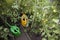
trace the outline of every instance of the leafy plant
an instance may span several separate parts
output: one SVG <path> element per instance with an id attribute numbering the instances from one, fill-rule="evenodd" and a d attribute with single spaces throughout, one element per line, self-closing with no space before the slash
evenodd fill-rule
<path id="1" fill-rule="evenodd" d="M 53 1 L 51 2 L 50 0 L 43 0 L 39 2 L 40 4 L 39 5 L 41 5 L 41 6 L 37 6 L 41 8 L 40 10 L 38 11 L 38 8 L 37 7 L 35 7 L 36 9 L 35 9 L 35 12 L 33 16 L 31 19 L 32 19 L 32 25 L 31 25 L 31 30 L 32 32 L 37 33 L 37 34 L 42 33 L 41 37 L 42 36 L 42 40 L 59 40 L 59 35 L 60 35 L 60 32 L 59 32 L 60 30 L 59 30 L 59 25 L 58 25 L 58 22 L 59 22 L 59 11 L 57 11 L 57 3 L 59 2 L 55 0 L 55 1 Z M 37 4 L 38 2 L 36 1 L 37 2 L 36 5 L 38 5 L 38 4 Z M 57 36 L 56 34 L 58 34 Z M 41 3 L 40 2 L 41 2 Z"/>
<path id="2" fill-rule="evenodd" d="M 5 39 L 3 40 L 8 40 L 8 36 L 7 38 L 9 31 L 9 29 L 7 28 L 3 28 L 3 26 L 0 26 L 0 38 Z"/>
<path id="3" fill-rule="evenodd" d="M 20 21 L 20 16 L 21 18 L 20 13 L 22 12 L 28 14 L 28 17 L 30 14 L 30 18 L 29 21 L 28 26 L 30 29 L 30 33 L 41 34 L 42 34 L 41 37 L 42 35 L 42 40 L 60 40 L 59 38 L 60 36 L 60 28 L 58 23 L 59 21 L 59 17 L 60 13 L 59 15 L 60 11 L 59 13 L 60 9 L 59 7 L 60 7 L 59 3 L 60 5 L 59 0 L 14 0 L 16 1 L 12 0 L 8 0 L 10 1 L 5 0 L 1 0 L 0 3 L 0 15 L 6 15 L 5 18 L 6 16 L 9 17 L 12 23 L 16 23 L 19 19 Z M 26 30 L 27 30 L 27 29 L 26 28 Z"/>
<path id="4" fill-rule="evenodd" d="M 8 37 L 6 36 L 8 36 L 10 31 L 9 30 L 8 24 L 7 26 L 4 21 L 6 20 L 10 25 L 11 23 L 11 25 L 16 23 L 20 18 L 18 11 L 19 9 L 16 8 L 16 3 L 17 5 L 16 1 L 10 0 L 0 0 L 0 18 L 1 20 L 4 19 L 4 18 L 6 19 L 1 22 L 0 21 L 0 25 L 2 23 L 3 26 L 0 27 L 0 38 L 3 38 L 3 40 L 8 40 Z M 1 19 L 1 16 L 3 16 L 3 18 Z"/>

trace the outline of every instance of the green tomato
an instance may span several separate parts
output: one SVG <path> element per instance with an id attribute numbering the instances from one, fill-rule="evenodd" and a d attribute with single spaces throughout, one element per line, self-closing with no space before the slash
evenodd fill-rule
<path id="1" fill-rule="evenodd" d="M 21 33 L 20 29 L 16 26 L 11 26 L 10 30 L 14 36 L 19 36 Z"/>

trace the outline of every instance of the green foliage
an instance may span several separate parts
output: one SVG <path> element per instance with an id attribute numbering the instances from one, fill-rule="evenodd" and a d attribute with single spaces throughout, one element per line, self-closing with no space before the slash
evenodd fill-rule
<path id="1" fill-rule="evenodd" d="M 6 18 L 5 20 L 7 21 L 11 20 L 10 23 L 11 21 L 11 25 L 17 22 L 18 19 L 19 21 L 20 17 L 18 13 L 18 9 L 19 10 L 16 6 L 16 2 L 14 1 L 15 2 L 11 2 L 14 0 L 0 0 L 0 15 L 5 17 L 3 19 Z M 5 24 L 6 25 L 2 24 L 4 26 L 0 27 L 0 38 L 4 38 L 4 40 L 8 40 L 7 34 L 8 35 L 9 35 L 9 31 L 10 33 L 9 28 L 7 25 Z M 8 18 L 7 17 L 10 19 L 6 20 Z M 1 22 L 4 23 L 4 21 Z M 8 27 L 6 28 L 5 29 L 6 26 Z M 1 20 L 2 20 L 2 19 L 1 19 Z"/>
<path id="2" fill-rule="evenodd" d="M 3 28 L 3 26 L 0 26 L 0 38 L 3 38 L 4 40 L 8 40 L 8 37 L 7 36 L 9 32 L 9 29 L 7 28 Z"/>
<path id="3" fill-rule="evenodd" d="M 46 40 L 44 39 L 48 40 L 46 39 L 51 40 L 58 40 L 60 35 L 60 29 L 58 28 L 60 28 L 58 23 L 59 21 L 59 10 L 57 9 L 58 5 L 57 7 L 58 1 L 56 0 L 53 1 L 47 0 L 38 1 L 40 0 L 36 1 L 36 5 L 34 2 L 35 6 L 34 4 L 35 9 L 34 7 L 33 10 L 34 8 L 33 15 L 31 15 L 31 21 L 32 19 L 31 28 L 31 32 L 33 32 L 37 34 L 42 33 L 41 37 L 42 36 L 43 37 L 42 40 Z M 40 3 L 40 4 L 39 5 L 39 3 Z M 57 34 L 57 35 L 56 36 L 56 34 Z"/>
<path id="4" fill-rule="evenodd" d="M 59 38 L 60 34 L 60 28 L 58 23 L 59 21 L 59 15 L 60 11 L 59 13 L 60 9 L 60 7 L 59 3 L 60 5 L 59 0 L 14 0 L 16 1 L 12 0 L 7 1 L 5 0 L 1 0 L 0 3 L 0 15 L 5 15 L 9 17 L 10 17 L 11 21 L 11 22 L 15 23 L 19 20 L 21 16 L 19 16 L 21 12 L 26 13 L 28 13 L 30 16 L 29 23 L 30 23 L 29 28 L 30 26 L 30 32 L 33 32 L 37 34 L 38 34 L 42 33 L 41 37 L 42 35 L 42 40 L 47 40 L 45 39 L 52 40 L 60 40 Z M 32 15 L 30 15 L 30 14 L 31 14 Z"/>

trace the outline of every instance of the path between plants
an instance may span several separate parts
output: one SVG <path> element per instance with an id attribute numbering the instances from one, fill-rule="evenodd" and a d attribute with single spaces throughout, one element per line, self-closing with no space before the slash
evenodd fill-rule
<path id="1" fill-rule="evenodd" d="M 24 32 L 24 28 L 22 27 L 23 26 L 18 23 L 17 25 L 20 26 L 21 32 L 22 32 L 21 36 L 17 37 L 15 37 L 15 40 L 41 40 L 41 37 L 35 37 L 33 34 L 32 38 L 30 37 L 29 37 L 28 33 Z"/>
<path id="2" fill-rule="evenodd" d="M 31 40 L 28 34 L 25 32 L 24 31 L 23 27 L 21 25 L 17 25 L 20 26 L 21 32 L 22 32 L 21 36 L 17 37 L 15 37 L 15 40 Z"/>

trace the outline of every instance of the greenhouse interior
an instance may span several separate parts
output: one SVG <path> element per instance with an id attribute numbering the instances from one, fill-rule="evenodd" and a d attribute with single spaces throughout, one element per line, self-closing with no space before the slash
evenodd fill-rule
<path id="1" fill-rule="evenodd" d="M 60 0 L 0 0 L 0 40 L 60 40 Z"/>

